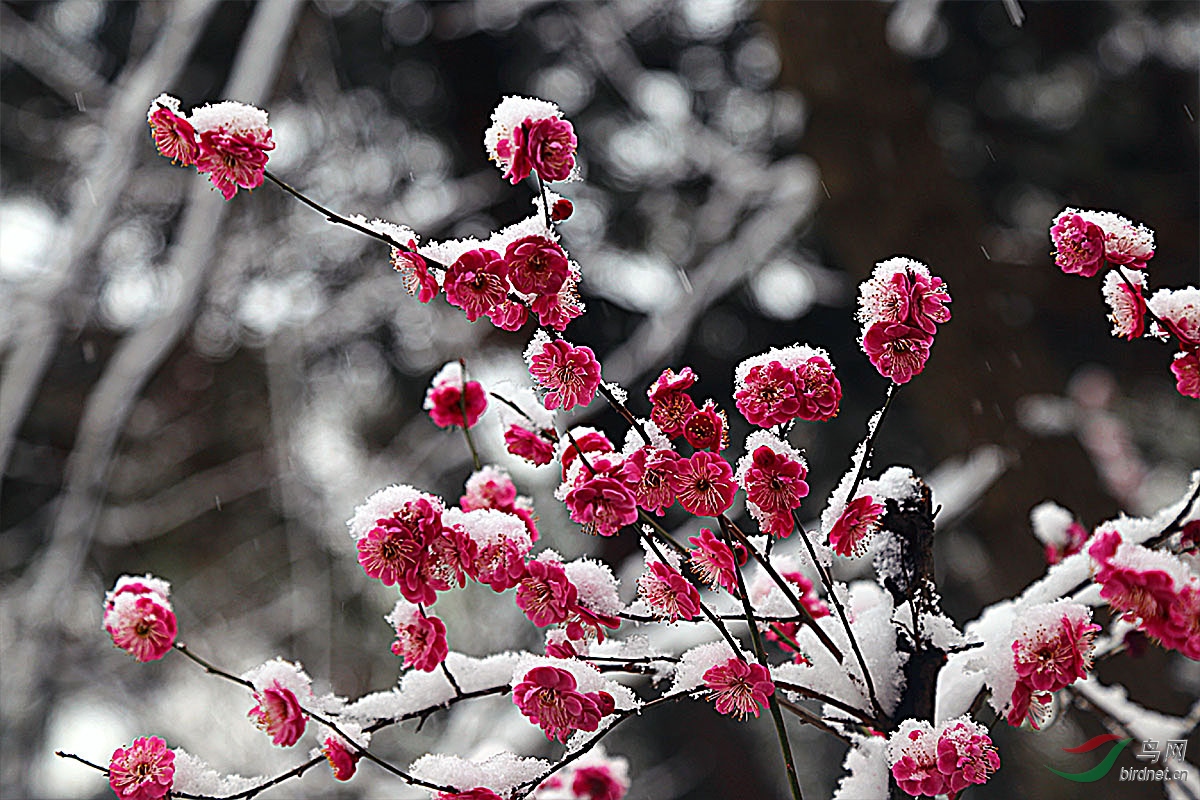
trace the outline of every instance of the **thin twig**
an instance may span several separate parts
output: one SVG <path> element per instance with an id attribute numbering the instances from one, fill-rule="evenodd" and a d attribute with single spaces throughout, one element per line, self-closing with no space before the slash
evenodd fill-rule
<path id="1" fill-rule="evenodd" d="M 767 697 L 768 705 L 777 735 L 793 800 L 803 800 L 795 764 L 780 706 L 780 700 L 774 691 Z M 746 620 L 749 627 L 753 647 L 759 664 L 769 672 L 770 668 L 758 629 L 757 623 L 740 568 L 735 559 L 734 572 Z M 733 537 L 729 530 L 728 520 L 722 515 L 719 520 L 722 534 L 726 544 L 732 552 L 734 546 Z"/>

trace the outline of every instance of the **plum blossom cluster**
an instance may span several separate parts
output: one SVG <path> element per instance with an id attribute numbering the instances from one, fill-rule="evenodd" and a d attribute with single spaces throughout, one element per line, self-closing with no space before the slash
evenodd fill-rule
<path id="1" fill-rule="evenodd" d="M 228 201 L 235 196 L 239 188 L 254 189 L 262 185 L 269 151 L 276 147 L 266 111 L 234 101 L 225 101 L 193 109 L 190 115 L 181 112 L 179 99 L 163 93 L 151 103 L 147 117 L 156 146 L 160 154 L 183 166 L 194 166 L 200 174 L 208 174 L 211 182 Z"/>
<path id="2" fill-rule="evenodd" d="M 1116 612 L 1120 613 L 1154 641 L 1169 649 L 1179 651 L 1189 658 L 1200 661 L 1200 578 L 1180 557 L 1124 541 L 1117 531 L 1100 531 L 1087 549 L 1096 566 L 1095 580 L 1100 586 L 1100 594 Z"/>
<path id="3" fill-rule="evenodd" d="M 891 774 L 900 790 L 913 797 L 946 795 L 952 798 L 969 786 L 985 783 L 1000 766 L 1000 757 L 985 727 L 965 717 L 957 717 L 935 727 L 926 721 L 910 719 L 904 721 L 888 740 L 887 759 Z"/>
<path id="4" fill-rule="evenodd" d="M 893 521 L 905 515 L 922 536 L 933 537 L 934 513 L 927 488 L 905 467 L 863 482 L 882 408 L 821 517 L 829 547 L 814 543 L 797 515 L 811 490 L 808 461 L 789 438 L 797 421 L 824 422 L 838 416 L 843 390 L 828 352 L 806 344 L 768 349 L 737 366 L 732 404 L 754 429 L 731 454 L 728 415 L 714 399 L 697 402 L 700 377 L 691 366 L 665 369 L 646 389 L 647 418 L 637 418 L 622 387 L 603 383 L 597 352 L 563 339 L 561 331 L 584 310 L 576 292 L 583 273 L 560 246 L 552 224 L 570 216 L 571 202 L 546 190 L 544 182 L 569 180 L 577 173 L 575 130 L 552 103 L 507 97 L 494 112 L 484 147 L 510 184 L 539 177 L 534 215 L 487 238 L 425 243 L 407 228 L 379 221 L 358 225 L 392 243 L 391 262 L 419 303 L 443 295 L 468 316 L 514 332 L 536 317 L 537 327 L 525 352 L 535 409 L 493 394 L 520 419 L 503 426 L 507 452 L 558 475 L 556 498 L 587 534 L 636 536 L 643 549 L 633 603 L 626 605 L 609 565 L 541 548 L 535 508 L 503 466 L 477 464 L 456 504 L 408 485 L 389 485 L 366 498 L 347 523 L 362 573 L 399 593 L 388 620 L 401 675 L 399 687 L 352 701 L 316 696 L 301 666 L 276 658 L 236 679 L 254 694 L 248 717 L 276 746 L 291 747 L 315 730 L 314 762 L 327 761 L 337 780 L 350 780 L 374 730 L 482 695 L 509 695 L 519 714 L 567 752 L 557 764 L 502 752 L 481 762 L 437 754 L 391 771 L 442 800 L 620 800 L 630 786 L 625 761 L 607 757 L 595 743 L 616 722 L 666 701 L 703 700 L 734 721 L 789 711 L 853 742 L 846 765 L 883 777 L 867 795 L 886 796 L 890 784 L 913 796 L 955 795 L 990 778 L 1001 762 L 986 729 L 964 714 L 942 721 L 908 718 L 902 707 L 965 711 L 982 689 L 1011 725 L 1042 724 L 1052 695 L 1088 676 L 1099 630 L 1087 606 L 1042 587 L 1043 598 L 996 603 L 964 634 L 938 608 L 931 563 L 918 566 Z M 1185 560 L 1103 530 L 1091 539 L 1067 510 L 1045 502 L 1030 517 L 1050 563 L 1064 575 L 1088 562 L 1101 599 L 1161 645 L 1200 659 L 1200 580 Z M 1052 229 L 1059 267 L 1088 277 L 1110 264 L 1104 287 L 1116 335 L 1175 337 L 1182 349 L 1174 367 L 1181 392 L 1200 394 L 1200 303 L 1195 289 L 1144 294 L 1154 234 L 1111 213 L 1066 210 Z M 893 389 L 924 371 L 938 326 L 950 321 L 948 286 L 920 262 L 899 256 L 879 263 L 860 289 L 857 314 L 864 353 Z M 271 137 L 264 112 L 227 102 L 182 115 L 177 101 L 163 95 L 151 110 L 150 121 L 160 153 L 207 172 L 226 197 L 261 183 Z M 477 660 L 452 651 L 447 624 L 432 611 L 442 594 L 475 583 L 510 598 L 534 627 L 546 629 L 544 655 L 508 652 Z M 144 661 L 163 657 L 177 634 L 165 580 L 125 576 L 105 598 L 104 625 L 116 645 Z M 192 758 L 151 736 L 115 751 L 109 765 L 109 783 L 121 799 L 157 800 L 181 789 L 180 773 L 195 769 Z M 488 407 L 488 392 L 455 360 L 436 374 L 424 401 L 434 425 L 471 431 Z M 623 440 L 584 426 L 560 430 L 555 415 L 589 405 L 599 393 L 630 426 Z M 630 630 L 633 623 L 705 631 L 700 643 L 678 656 Z M 875 580 L 842 585 L 828 574 L 832 556 L 861 557 L 875 541 Z M 1200 523 L 1181 514 L 1166 532 L 1181 531 L 1179 550 L 1194 549 Z M 919 652 L 936 657 L 933 681 L 901 669 Z M 658 520 L 676 506 L 689 517 L 678 540 Z M 796 774 L 785 727 L 776 729 L 788 773 Z M 738 492 L 761 536 L 743 532 Z M 226 795 L 251 796 L 262 789 L 242 785 Z M 624 685 L 649 676 L 646 694 Z"/>
<path id="5" fill-rule="evenodd" d="M 123 576 L 118 579 L 113 589 L 107 593 L 104 606 L 103 627 L 111 637 L 114 644 L 142 662 L 162 659 L 171 649 L 177 636 L 177 621 L 169 600 L 170 587 L 168 582 L 150 575 L 139 577 Z"/>
<path id="6" fill-rule="evenodd" d="M 1049 234 L 1055 248 L 1055 263 L 1066 273 L 1090 279 L 1106 268 L 1101 290 L 1109 311 L 1113 335 L 1130 340 L 1148 336 L 1164 340 L 1175 339 L 1179 345 L 1171 366 L 1178 393 L 1191 398 L 1200 398 L 1200 289 L 1191 286 L 1180 289 L 1161 289 L 1148 297 L 1148 263 L 1155 253 L 1154 233 L 1144 225 L 1136 224 L 1114 212 L 1065 208 L 1053 221 Z"/>
<path id="7" fill-rule="evenodd" d="M 946 284 L 940 277 L 932 275 L 926 265 L 907 257 L 897 256 L 878 263 L 869 279 L 859 286 L 858 319 L 862 326 L 860 345 L 881 375 L 898 384 L 906 383 L 923 370 L 928 359 L 938 325 L 950 321 L 951 313 L 946 306 L 951 300 Z"/>

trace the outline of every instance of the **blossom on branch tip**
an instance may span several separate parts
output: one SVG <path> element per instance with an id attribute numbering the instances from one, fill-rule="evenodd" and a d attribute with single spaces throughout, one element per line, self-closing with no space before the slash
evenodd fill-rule
<path id="1" fill-rule="evenodd" d="M 234 101 L 226 101 L 194 109 L 189 119 L 197 134 L 199 150 L 195 165 L 199 172 L 209 174 L 211 182 L 222 194 L 226 200 L 232 199 L 239 188 L 254 189 L 262 184 L 269 151 L 274 149 L 273 132 L 269 126 L 267 111 Z"/>
<path id="2" fill-rule="evenodd" d="M 761 437 L 772 437 L 769 433 L 752 434 L 747 444 L 758 441 L 769 442 L 758 444 L 748 456 L 739 462 L 738 473 L 739 483 L 746 489 L 748 510 L 758 522 L 763 532 L 776 537 L 788 537 L 794 528 L 792 511 L 800 507 L 803 498 L 808 495 L 807 470 L 804 460 L 781 440 Z"/>
<path id="3" fill-rule="evenodd" d="M 172 789 L 175 770 L 175 753 L 166 747 L 165 741 L 155 736 L 137 738 L 127 747 L 117 748 L 112 755 L 108 768 L 108 775 L 110 786 L 120 800 L 158 800 L 167 796 Z"/>
<path id="4" fill-rule="evenodd" d="M 387 586 L 397 585 L 403 596 L 412 603 L 432 603 L 436 598 L 436 586 L 430 584 L 423 569 L 430 545 L 441 533 L 440 509 L 422 496 L 407 503 L 390 517 L 381 519 L 357 542 L 358 560 L 368 576 L 378 579 Z"/>
<path id="5" fill-rule="evenodd" d="M 570 123 L 562 118 L 561 112 L 555 104 L 536 99 L 511 96 L 504 98 L 492 113 L 492 123 L 485 133 L 484 142 L 489 156 L 503 172 L 505 178 L 515 185 L 535 171 L 543 180 L 554 181 L 566 180 L 574 169 L 577 141 Z"/>
<path id="6" fill-rule="evenodd" d="M 1091 622 L 1091 610 L 1081 604 L 1065 600 L 1027 608 L 1013 625 L 1012 666 L 1016 679 L 1007 713 L 1007 722 L 1015 727 L 1029 717 L 1036 728 L 1042 721 L 1042 707 L 1049 703 L 1050 693 L 1060 690 L 1086 676 L 1091 667 L 1091 656 L 1095 634 L 1101 628 Z"/>
<path id="7" fill-rule="evenodd" d="M 177 621 L 168 598 L 170 585 L 165 581 L 149 576 L 142 578 L 122 576 L 106 597 L 103 626 L 115 645 L 142 662 L 161 659 L 172 649 L 177 633 Z"/>
<path id="8" fill-rule="evenodd" d="M 396 631 L 397 639 L 391 646 L 392 654 L 402 658 L 404 667 L 412 667 L 420 671 L 433 672 L 448 656 L 448 647 L 445 622 L 435 616 L 427 616 L 422 609 L 401 599 L 387 619 Z"/>
<path id="9" fill-rule="evenodd" d="M 709 690 L 708 698 L 714 701 L 716 710 L 722 714 L 729 715 L 741 720 L 750 712 L 757 718 L 760 706 L 767 708 L 768 697 L 774 693 L 775 688 L 767 668 L 757 663 L 751 663 L 737 657 L 733 657 L 724 662 L 713 666 L 703 673 L 704 684 Z"/>
<path id="10" fill-rule="evenodd" d="M 1176 389 L 1183 396 L 1200 400 L 1200 348 L 1189 348 L 1176 353 L 1171 365 L 1171 370 L 1176 380 Z"/>
<path id="11" fill-rule="evenodd" d="M 696 411 L 687 419 L 683 429 L 685 439 L 694 449 L 718 452 L 728 446 L 728 422 L 724 411 L 717 407 L 714 401 L 708 400 L 702 408 Z"/>
<path id="12" fill-rule="evenodd" d="M 586 406 L 593 400 L 600 384 L 600 366 L 592 350 L 585 346 L 576 347 L 563 340 L 553 340 L 545 343 L 541 351 L 533 355 L 530 361 L 530 373 L 537 382 L 548 391 L 543 404 L 549 410 L 561 409 L 566 411 L 577 406 Z"/>
<path id="13" fill-rule="evenodd" d="M 892 776 L 901 790 L 913 797 L 947 794 L 952 798 L 959 792 L 971 785 L 985 783 L 1000 766 L 1000 758 L 985 728 L 964 716 L 949 720 L 935 727 L 922 720 L 906 719 L 890 738 L 887 747 L 887 759 Z"/>

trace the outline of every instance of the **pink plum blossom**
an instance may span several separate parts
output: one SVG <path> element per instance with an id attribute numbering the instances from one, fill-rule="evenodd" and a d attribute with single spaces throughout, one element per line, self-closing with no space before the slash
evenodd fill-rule
<path id="1" fill-rule="evenodd" d="M 649 570 L 643 573 L 638 581 L 638 594 L 646 604 L 654 615 L 668 622 L 674 622 L 679 619 L 692 620 L 700 614 L 700 598 L 696 589 L 684 576 L 667 564 L 659 561 L 649 564 Z"/>
<path id="2" fill-rule="evenodd" d="M 933 337 L 921 330 L 901 323 L 879 322 L 874 324 L 866 331 L 862 343 L 863 348 L 872 364 L 880 374 L 898 384 L 906 383 L 923 370 L 928 359 Z"/>
<path id="3" fill-rule="evenodd" d="M 266 112 L 241 103 L 226 101 L 195 109 L 189 117 L 198 137 L 199 152 L 194 163 L 199 172 L 209 174 L 211 182 L 227 200 L 231 199 L 239 188 L 254 189 L 262 184 L 269 151 L 275 147 Z"/>
<path id="4" fill-rule="evenodd" d="M 829 535 L 830 547 L 838 554 L 844 556 L 859 556 L 865 551 L 869 538 L 879 527 L 879 521 L 884 511 L 884 505 L 876 503 L 870 495 L 863 495 L 848 503 L 830 530 Z"/>
<path id="5" fill-rule="evenodd" d="M 728 445 L 728 422 L 724 411 L 718 408 L 713 401 L 709 399 L 702 408 L 694 412 L 686 421 L 683 431 L 686 441 L 694 448 L 698 450 L 706 449 L 717 453 Z"/>
<path id="6" fill-rule="evenodd" d="M 511 139 L 499 143 L 497 150 L 501 158 L 509 160 L 509 165 L 504 177 L 515 184 L 529 176 L 535 170 L 541 178 L 548 181 L 561 181 L 568 178 L 574 166 L 577 140 L 570 122 L 556 118 L 528 119 L 513 130 Z"/>
<path id="7" fill-rule="evenodd" d="M 126 576 L 118 580 L 114 588 L 106 598 L 103 625 L 115 645 L 129 653 L 137 660 L 143 662 L 161 659 L 172 649 L 177 633 L 177 621 L 168 599 L 169 585 L 163 580 L 148 577 L 144 581 Z"/>
<path id="8" fill-rule="evenodd" d="M 547 737 L 564 743 L 575 730 L 596 731 L 602 717 L 612 713 L 615 707 L 611 696 L 604 692 L 579 693 L 576 679 L 569 671 L 549 666 L 538 666 L 527 672 L 522 681 L 513 686 L 512 695 L 514 702 L 525 716 L 542 728 Z"/>
<path id="9" fill-rule="evenodd" d="M 757 717 L 759 713 L 759 706 L 766 707 L 775 689 L 767 668 L 757 663 L 750 663 L 740 658 L 734 657 L 711 667 L 703 674 L 703 681 L 709 692 L 708 697 L 715 702 L 715 708 L 719 713 L 733 716 L 740 720 L 750 713 Z"/>
<path id="10" fill-rule="evenodd" d="M 689 562 L 701 580 L 714 588 L 719 585 L 732 594 L 737 594 L 736 566 L 747 563 L 748 553 L 742 545 L 738 544 L 736 549 L 737 557 L 725 542 L 718 538 L 711 530 L 704 528 L 697 537 L 690 537 L 689 542 L 694 546 L 690 552 Z"/>
<path id="11" fill-rule="evenodd" d="M 402 658 L 404 667 L 412 667 L 420 671 L 431 672 L 444 662 L 448 654 L 448 647 L 445 622 L 435 616 L 428 616 L 417 607 L 413 607 L 406 613 L 398 607 L 397 612 L 391 618 L 396 629 L 397 639 L 391 646 L 392 653 Z"/>
<path id="12" fill-rule="evenodd" d="M 276 680 L 266 687 L 254 693 L 256 704 L 247 714 L 259 728 L 270 735 L 274 744 L 287 747 L 295 745 L 304 733 L 308 718 L 292 690 L 283 686 Z"/>
<path id="13" fill-rule="evenodd" d="M 585 346 L 576 347 L 562 340 L 553 340 L 545 343 L 540 353 L 532 355 L 530 373 L 548 392 L 543 403 L 548 410 L 562 409 L 566 411 L 577 406 L 586 406 L 593 400 L 600 383 L 600 366 L 592 350 Z"/>
<path id="14" fill-rule="evenodd" d="M 507 264 L 498 252 L 483 248 L 466 251 L 447 269 L 444 281 L 447 302 L 463 309 L 468 320 L 472 322 L 485 315 L 506 300 L 508 289 Z"/>
<path id="15" fill-rule="evenodd" d="M 110 786 L 120 800 L 159 800 L 169 795 L 173 785 L 175 753 L 166 747 L 165 741 L 155 736 L 136 738 L 128 747 L 117 748 L 112 755 L 108 769 Z"/>
<path id="16" fill-rule="evenodd" d="M 618 779 L 608 765 L 604 764 L 582 766 L 576 769 L 571 782 L 571 790 L 578 800 L 622 800 L 628 788 L 627 784 Z"/>
<path id="17" fill-rule="evenodd" d="M 378 579 L 387 586 L 396 585 L 407 600 L 414 603 L 432 603 L 436 598 L 436 586 L 431 584 L 423 570 L 429 547 L 441 533 L 440 513 L 434 505 L 422 497 L 410 501 L 390 517 L 381 519 L 357 542 L 358 560 L 368 576 Z"/>
<path id="18" fill-rule="evenodd" d="M 167 95 L 162 95 L 151 105 L 148 115 L 148 120 L 157 149 L 160 154 L 185 167 L 193 165 L 199 153 L 199 149 L 194 128 L 184 115 L 179 113 L 179 100 Z"/>
<path id="19" fill-rule="evenodd" d="M 321 750 L 331 768 L 335 779 L 341 781 L 349 781 L 355 773 L 361 754 L 349 747 L 339 736 L 331 735 L 324 740 Z"/>
<path id="20" fill-rule="evenodd" d="M 516 602 L 533 624 L 541 627 L 566 621 L 578 603 L 578 590 L 569 580 L 561 564 L 551 559 L 539 559 L 528 562 L 526 574 L 517 585 Z"/>
<path id="21" fill-rule="evenodd" d="M 842 393 L 842 387 L 834 372 L 832 364 L 826 359 L 820 356 L 813 356 L 795 368 L 796 379 L 800 397 L 799 418 L 808 421 L 826 421 L 836 416 L 839 410 Z"/>
<path id="22" fill-rule="evenodd" d="M 554 459 L 554 445 L 552 441 L 539 433 L 530 430 L 518 424 L 514 423 L 507 428 L 504 434 L 507 451 L 538 466 L 548 464 Z"/>
<path id="23" fill-rule="evenodd" d="M 807 475 L 806 465 L 801 461 L 776 452 L 765 444 L 754 449 L 751 463 L 742 479 L 742 484 L 747 493 L 747 501 L 758 509 L 768 519 L 763 531 L 771 535 L 787 537 L 793 529 L 792 511 L 800 507 L 802 498 L 808 495 L 809 487 L 805 479 Z"/>
<path id="24" fill-rule="evenodd" d="M 665 370 L 646 393 L 652 405 L 651 419 L 666 436 L 674 438 L 684 433 L 684 426 L 697 410 L 695 403 L 686 390 L 695 384 L 697 377 L 695 372 L 689 367 L 685 367 L 677 374 L 670 368 Z"/>
<path id="25" fill-rule="evenodd" d="M 578 484 L 567 493 L 565 500 L 571 519 L 590 528 L 599 535 L 610 536 L 616 533 L 623 527 L 636 521 L 638 517 L 637 505 L 632 493 L 622 480 L 602 474 L 582 476 Z"/>
<path id="26" fill-rule="evenodd" d="M 1049 702 L 1049 695 L 1084 677 L 1091 666 L 1091 655 L 1095 633 L 1101 628 L 1091 622 L 1090 612 L 1085 606 L 1069 601 L 1059 602 L 1027 609 L 1015 624 L 1012 652 L 1012 663 L 1016 678 L 1007 717 L 1009 724 L 1016 726 L 1028 717 L 1037 725 L 1041 706 Z"/>
<path id="27" fill-rule="evenodd" d="M 1128 272 L 1119 268 L 1109 272 L 1105 277 L 1102 289 L 1103 295 L 1110 308 L 1109 319 L 1113 323 L 1112 334 L 1130 340 L 1141 337 L 1145 331 L 1145 318 L 1147 310 L 1147 304 L 1143 294 L 1146 279 L 1145 273 L 1132 270 Z"/>
<path id="28" fill-rule="evenodd" d="M 440 292 L 440 286 L 436 277 L 429 270 L 425 258 L 416 251 L 416 242 L 409 240 L 407 249 L 391 248 L 391 262 L 393 267 L 401 276 L 406 289 L 411 294 L 421 303 L 428 303 Z"/>
<path id="29" fill-rule="evenodd" d="M 1098 225 L 1083 218 L 1073 209 L 1066 209 L 1056 218 L 1049 234 L 1055 246 L 1055 261 L 1064 273 L 1090 277 L 1094 276 L 1102 266 L 1105 254 L 1104 232 Z"/>
<path id="30" fill-rule="evenodd" d="M 475 425 L 488 406 L 486 394 L 480 382 L 468 380 L 464 384 L 462 366 L 456 362 L 450 362 L 435 378 L 425 397 L 424 408 L 428 411 L 433 422 L 440 427 L 464 427 L 471 427 Z"/>
<path id="31" fill-rule="evenodd" d="M 644 448 L 635 451 L 624 460 L 621 466 L 621 479 L 632 489 L 635 501 L 640 508 L 660 515 L 675 502 L 675 496 L 670 484 L 670 477 L 674 472 L 674 465 L 681 457 L 673 450 Z"/>
<path id="32" fill-rule="evenodd" d="M 1174 356 L 1171 366 L 1171 370 L 1176 380 L 1176 389 L 1183 396 L 1200 400 L 1200 347 L 1184 348 Z"/>
<path id="33" fill-rule="evenodd" d="M 504 254 L 509 269 L 508 275 L 513 287 L 519 292 L 528 295 L 557 295 L 569 275 L 570 271 L 566 255 L 557 243 L 541 235 L 530 235 L 509 243 Z"/>
<path id="34" fill-rule="evenodd" d="M 680 459 L 672 464 L 674 471 L 669 478 L 670 485 L 682 507 L 690 513 L 700 516 L 719 516 L 731 507 L 737 487 L 730 464 L 718 455 L 707 451 L 698 451 L 688 459 Z"/>
<path id="35" fill-rule="evenodd" d="M 803 406 L 796 372 L 778 361 L 752 367 L 734 394 L 736 407 L 751 424 L 763 427 L 769 427 L 786 422 L 798 417 Z"/>

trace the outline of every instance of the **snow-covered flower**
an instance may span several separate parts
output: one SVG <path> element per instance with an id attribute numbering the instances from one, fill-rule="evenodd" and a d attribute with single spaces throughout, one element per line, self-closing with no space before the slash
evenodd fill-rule
<path id="1" fill-rule="evenodd" d="M 563 119 L 560 109 L 552 103 L 536 99 L 511 96 L 504 98 L 492 113 L 492 124 L 485 133 L 484 142 L 490 159 L 496 162 L 503 172 L 506 179 L 515 184 L 526 178 L 534 170 L 543 180 L 558 181 L 567 179 L 574 168 L 577 143 L 571 124 Z"/>
<path id="2" fill-rule="evenodd" d="M 302 737 L 307 724 L 307 717 L 292 689 L 282 685 L 279 680 L 274 680 L 268 685 L 253 694 L 257 704 L 247 713 L 257 726 L 271 736 L 273 743 L 279 746 L 292 746 Z"/>
<path id="3" fill-rule="evenodd" d="M 902 323 L 917 328 L 932 336 L 936 333 L 937 325 L 949 321 L 952 315 L 946 306 L 951 300 L 946 284 L 940 277 L 932 275 L 926 265 L 911 258 L 897 256 L 878 263 L 869 278 L 860 284 L 857 316 L 864 332 L 878 322 Z"/>
<path id="4" fill-rule="evenodd" d="M 180 114 L 180 100 L 162 93 L 151 105 L 147 117 L 157 149 L 160 154 L 185 167 L 193 165 L 199 152 L 195 131 L 185 114 Z"/>
<path id="5" fill-rule="evenodd" d="M 588 527 L 599 535 L 610 536 L 638 519 L 638 509 L 634 496 L 626 484 L 618 478 L 599 472 L 592 474 L 585 472 L 564 499 L 572 520 Z"/>
<path id="6" fill-rule="evenodd" d="M 522 681 L 513 686 L 512 695 L 514 702 L 525 716 L 543 729 L 547 737 L 564 742 L 576 730 L 595 731 L 603 717 L 613 712 L 615 705 L 611 695 L 603 691 L 582 693 L 578 691 L 576 677 L 567 670 L 549 666 L 538 666 L 528 671 Z"/>
<path id="7" fill-rule="evenodd" d="M 526 574 L 516 586 L 516 603 L 536 626 L 542 627 L 566 621 L 577 605 L 578 595 L 576 587 L 570 582 L 562 565 L 556 558 L 543 557 L 528 562 Z"/>
<path id="8" fill-rule="evenodd" d="M 175 770 L 175 753 L 166 747 L 165 741 L 155 736 L 137 738 L 127 747 L 117 748 L 112 755 L 108 769 L 110 786 L 120 800 L 158 800 L 167 796 L 172 788 Z"/>
<path id="9" fill-rule="evenodd" d="M 803 498 L 808 495 L 807 466 L 802 457 L 789 446 L 763 431 L 759 439 L 753 433 L 747 445 L 761 441 L 750 454 L 738 463 L 738 481 L 746 489 L 747 507 L 764 532 L 774 536 L 783 537 L 790 535 L 794 526 L 792 511 L 800 507 Z"/>
<path id="10" fill-rule="evenodd" d="M 1069 510 L 1050 501 L 1046 501 L 1033 508 L 1029 514 L 1034 535 L 1045 546 L 1045 556 L 1048 564 L 1055 564 L 1063 559 L 1080 551 L 1090 534 L 1074 517 Z"/>
<path id="11" fill-rule="evenodd" d="M 525 295 L 556 295 L 569 276 L 570 270 L 566 255 L 557 243 L 541 235 L 530 235 L 518 239 L 508 244 L 505 253 L 505 259 L 509 267 L 508 276 L 513 288 Z"/>
<path id="12" fill-rule="evenodd" d="M 435 601 L 437 587 L 428 580 L 429 574 L 423 569 L 431 543 L 442 533 L 440 508 L 423 497 L 418 497 L 406 503 L 389 517 L 381 518 L 357 543 L 358 561 L 368 576 L 378 579 L 387 586 L 397 585 L 403 596 L 412 603 L 431 603 Z"/>
<path id="13" fill-rule="evenodd" d="M 647 391 L 647 396 L 652 405 L 650 418 L 666 436 L 674 438 L 682 434 L 686 423 L 697 410 L 695 402 L 686 391 L 696 383 L 697 375 L 691 367 L 684 367 L 678 374 L 668 367 Z"/>
<path id="14" fill-rule="evenodd" d="M 1186 349 L 1200 347 L 1200 289 L 1192 286 L 1179 289 L 1159 289 L 1147 302 L 1148 308 L 1166 324 L 1171 334 L 1175 335 Z"/>
<path id="15" fill-rule="evenodd" d="M 1057 216 L 1050 230 L 1050 236 L 1055 248 L 1055 262 L 1066 274 L 1076 274 L 1082 277 L 1092 277 L 1097 273 L 1103 264 L 1105 252 L 1104 243 L 1104 232 L 1097 224 L 1082 217 L 1076 209 L 1067 208 Z"/>
<path id="16" fill-rule="evenodd" d="M 400 599 L 392 613 L 386 618 L 396 631 L 397 639 L 391 646 L 392 653 L 404 660 L 402 665 L 426 672 L 433 672 L 448 656 L 448 647 L 445 622 L 435 616 L 427 616 L 419 606 Z"/>
<path id="17" fill-rule="evenodd" d="M 900 323 L 878 322 L 867 329 L 862 341 L 862 346 L 870 361 L 880 374 L 898 384 L 906 383 L 923 370 L 930 354 L 933 337 L 921 329 Z"/>
<path id="18" fill-rule="evenodd" d="M 1147 304 L 1142 292 L 1146 285 L 1146 276 L 1144 272 L 1136 270 L 1126 270 L 1119 267 L 1106 274 L 1102 289 L 1103 296 L 1110 308 L 1109 319 L 1113 324 L 1112 335 L 1132 340 L 1144 335 Z"/>
<path id="19" fill-rule="evenodd" d="M 759 713 L 759 706 L 766 708 L 775 688 L 767 668 L 757 663 L 750 663 L 736 656 L 711 667 L 703 673 L 703 682 L 709 691 L 708 698 L 714 701 L 716 710 L 722 714 L 733 716 L 740 720 L 750 713 L 757 717 Z"/>
<path id="20" fill-rule="evenodd" d="M 621 476 L 626 485 L 631 488 L 636 504 L 641 508 L 661 516 L 675 501 L 675 495 L 670 483 L 670 476 L 674 474 L 674 465 L 682 457 L 672 450 L 644 447 L 636 450 L 624 459 L 621 466 Z"/>
<path id="21" fill-rule="evenodd" d="M 168 598 L 170 589 L 166 581 L 148 575 L 143 577 L 122 576 L 106 596 L 103 626 L 116 646 L 131 654 L 137 660 L 143 662 L 161 659 L 173 646 L 177 633 L 177 621 Z"/>
<path id="22" fill-rule="evenodd" d="M 544 400 L 544 406 L 549 410 L 561 409 L 566 411 L 577 406 L 586 406 L 593 400 L 600 384 L 600 366 L 592 350 L 585 346 L 574 346 L 563 340 L 546 341 L 539 353 L 531 355 L 529 367 L 531 376 L 548 392 Z"/>
<path id="23" fill-rule="evenodd" d="M 1172 361 L 1171 370 L 1176 380 L 1176 390 L 1184 396 L 1200 400 L 1200 347 L 1184 349 L 1177 353 Z"/>
<path id="24" fill-rule="evenodd" d="M 1010 725 L 1019 725 L 1027 716 L 1039 725 L 1042 707 L 1049 702 L 1051 693 L 1059 690 L 1086 676 L 1091 667 L 1091 655 L 1095 633 L 1101 628 L 1091 622 L 1091 613 L 1087 607 L 1071 601 L 1061 600 L 1053 603 L 1034 606 L 1023 611 L 1013 626 L 1012 666 L 1016 679 L 1007 716 Z"/>
<path id="25" fill-rule="evenodd" d="M 1136 225 L 1121 215 L 1107 211 L 1081 210 L 1076 212 L 1079 217 L 1099 227 L 1103 233 L 1104 259 L 1113 265 L 1123 265 L 1136 269 L 1145 269 L 1148 260 L 1154 255 L 1154 232 L 1142 225 Z M 1068 208 L 1064 213 L 1074 211 Z"/>
<path id="26" fill-rule="evenodd" d="M 964 716 L 949 720 L 936 727 L 923 720 L 906 719 L 889 739 L 887 753 L 889 767 L 900 789 L 912 797 L 947 794 L 951 797 L 971 785 L 985 783 L 1000 766 L 999 755 L 985 728 Z"/>
<path id="27" fill-rule="evenodd" d="M 254 189 L 262 184 L 269 151 L 274 149 L 273 132 L 269 126 L 267 111 L 234 101 L 225 101 L 194 109 L 190 116 L 190 122 L 197 135 L 199 150 L 195 163 L 198 172 L 209 174 L 211 182 L 227 200 L 231 199 L 239 188 Z"/>

